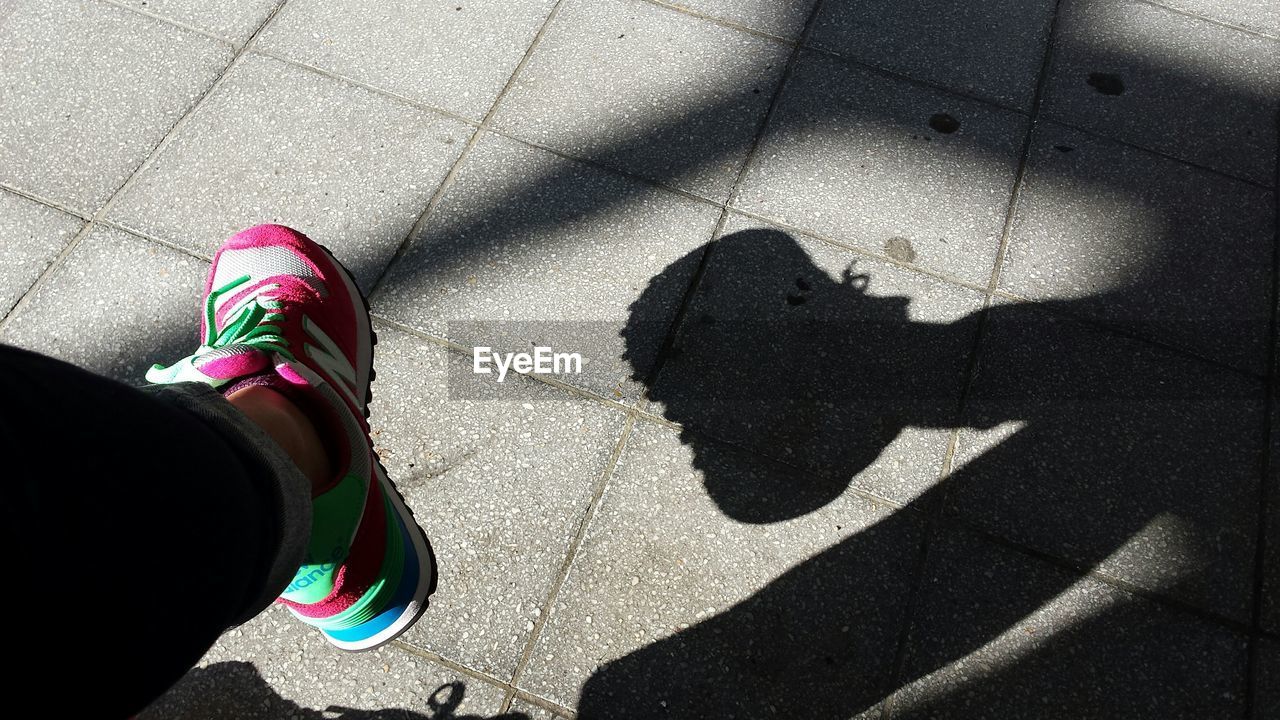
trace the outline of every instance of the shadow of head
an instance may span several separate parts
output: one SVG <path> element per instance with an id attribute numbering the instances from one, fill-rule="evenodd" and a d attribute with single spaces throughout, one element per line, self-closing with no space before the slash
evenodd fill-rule
<path id="1" fill-rule="evenodd" d="M 334 704 L 320 711 L 302 707 L 278 694 L 274 688 L 265 681 L 252 663 L 235 661 L 218 663 L 192 669 L 175 686 L 138 716 L 139 720 L 222 718 L 262 719 L 289 718 L 300 720 L 485 720 L 482 716 L 458 713 L 466 693 L 465 684 L 456 681 L 439 686 L 427 699 L 422 712 L 408 709 L 359 710 Z M 489 720 L 529 720 L 526 715 L 519 713 L 506 713 Z"/>
<path id="2" fill-rule="evenodd" d="M 810 513 L 842 494 L 854 477 L 871 467 L 908 426 L 953 427 L 957 421 L 958 394 L 975 325 L 971 317 L 943 324 L 912 320 L 909 297 L 878 292 L 873 278 L 847 259 L 849 255 L 815 244 L 803 244 L 780 230 L 754 229 L 733 233 L 674 262 L 653 279 L 632 306 L 629 321 L 622 333 L 635 378 L 647 384 L 650 398 L 660 403 L 665 417 L 682 425 L 682 441 L 693 449 L 695 467 L 702 471 L 707 492 L 729 517 L 751 523 L 777 522 Z M 675 339 L 649 369 L 653 335 L 647 319 L 657 315 L 655 308 L 668 307 L 701 264 L 703 272 Z M 747 448 L 797 469 L 799 473 L 760 472 L 760 477 L 744 477 L 721 458 L 725 445 Z"/>

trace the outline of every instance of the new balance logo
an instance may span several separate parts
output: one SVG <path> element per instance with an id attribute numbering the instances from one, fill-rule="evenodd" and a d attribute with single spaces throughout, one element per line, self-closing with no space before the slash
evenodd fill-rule
<path id="1" fill-rule="evenodd" d="M 317 326 L 312 323 L 308 317 L 303 316 L 303 327 L 308 336 L 318 344 L 306 343 L 305 348 L 307 356 L 332 379 L 337 381 L 331 383 L 356 409 L 362 408 L 363 404 L 357 397 L 357 393 L 364 390 L 358 386 L 357 372 L 334 341 Z"/>

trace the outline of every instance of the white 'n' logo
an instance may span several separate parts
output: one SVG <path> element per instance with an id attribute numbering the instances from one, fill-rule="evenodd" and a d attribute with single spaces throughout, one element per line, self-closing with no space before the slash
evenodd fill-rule
<path id="1" fill-rule="evenodd" d="M 307 355 L 330 377 L 341 380 L 333 385 L 351 402 L 353 407 L 359 409 L 363 407 L 363 403 L 356 398 L 356 393 L 362 389 L 358 387 L 357 372 L 333 340 L 318 327 L 312 323 L 308 317 L 303 316 L 303 330 L 320 345 L 320 347 L 307 343 L 305 347 Z"/>

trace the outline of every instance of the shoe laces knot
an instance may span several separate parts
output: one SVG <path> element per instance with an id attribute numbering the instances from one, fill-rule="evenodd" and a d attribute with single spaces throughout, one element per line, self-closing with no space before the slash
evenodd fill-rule
<path id="1" fill-rule="evenodd" d="M 201 344 L 193 354 L 167 367 L 156 364 L 146 374 L 146 379 L 156 385 L 183 382 L 198 382 L 218 386 L 231 379 L 212 376 L 200 370 L 213 359 L 257 352 L 267 356 L 277 354 L 290 361 L 295 359 L 288 345 L 282 325 L 286 318 L 286 302 L 290 292 L 279 282 L 264 282 L 241 298 L 225 313 L 227 321 L 220 331 L 217 326 L 217 308 L 222 297 L 238 292 L 252 277 L 245 274 L 208 293 L 203 307 L 205 335 Z M 278 280 L 293 279 L 286 276 Z"/>

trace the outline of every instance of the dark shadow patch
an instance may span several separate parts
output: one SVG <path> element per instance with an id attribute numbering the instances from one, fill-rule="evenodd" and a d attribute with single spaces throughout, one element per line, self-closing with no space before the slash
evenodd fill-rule
<path id="1" fill-rule="evenodd" d="M 943 134 L 951 134 L 957 131 L 960 127 L 960 122 L 952 116 L 946 113 L 938 113 L 931 116 L 929 120 L 929 126 L 936 131 Z"/>
<path id="2" fill-rule="evenodd" d="M 1126 89 L 1123 81 L 1118 75 L 1110 73 L 1096 73 L 1090 73 L 1087 80 L 1087 84 L 1094 88 L 1100 94 L 1111 96 L 1117 96 L 1123 93 Z"/>

